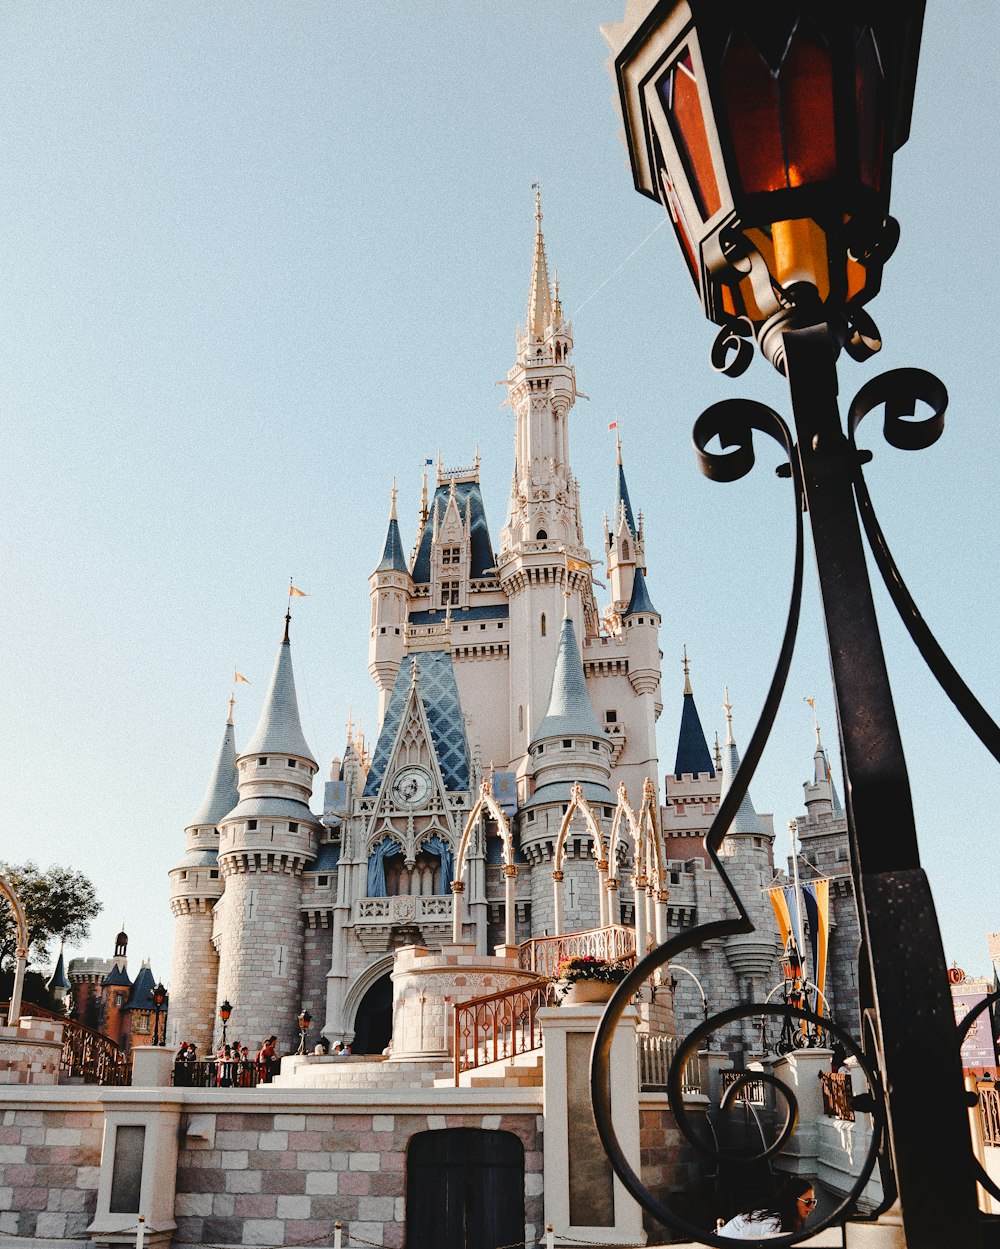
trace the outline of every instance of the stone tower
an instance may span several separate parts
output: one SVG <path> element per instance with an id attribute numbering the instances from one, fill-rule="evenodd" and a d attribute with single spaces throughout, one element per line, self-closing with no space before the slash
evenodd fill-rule
<path id="1" fill-rule="evenodd" d="M 203 1055 L 211 1051 L 213 1037 L 219 957 L 212 942 L 214 905 L 222 895 L 223 887 L 218 861 L 219 823 L 238 803 L 233 702 L 231 697 L 228 717 L 217 757 L 203 800 L 185 832 L 185 855 L 170 873 L 171 909 L 176 921 L 171 982 L 171 1042 L 194 1041 Z"/>
<path id="2" fill-rule="evenodd" d="M 237 761 L 238 804 L 219 822 L 219 867 L 224 885 L 224 894 L 216 906 L 214 936 L 220 956 L 217 997 L 229 999 L 233 1009 L 228 1030 L 253 1048 L 273 1032 L 284 1047 L 297 1035 L 296 1018 L 301 1005 L 304 930 L 301 908 L 302 871 L 316 859 L 322 825 L 309 808 L 313 779 L 319 768 L 301 731 L 292 665 L 289 632 L 289 616 L 257 727 Z"/>
<path id="3" fill-rule="evenodd" d="M 396 511 L 396 489 L 393 483 L 390 516 L 382 558 L 369 579 L 371 606 L 371 618 L 369 648 L 369 673 L 379 689 L 379 719 L 383 718 L 404 651 L 404 632 L 408 603 L 413 594 L 413 581 L 404 556 Z"/>

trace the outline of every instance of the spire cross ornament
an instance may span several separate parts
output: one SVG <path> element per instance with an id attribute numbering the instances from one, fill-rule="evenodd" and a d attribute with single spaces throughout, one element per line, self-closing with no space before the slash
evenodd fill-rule
<path id="1" fill-rule="evenodd" d="M 728 684 L 725 688 L 725 694 L 723 706 L 726 716 L 727 732 L 726 745 L 734 744 L 734 740 L 732 730 L 732 706 L 729 700 Z"/>
<path id="2" fill-rule="evenodd" d="M 682 663 L 685 679 L 684 690 L 683 692 L 685 696 L 693 694 L 693 691 L 690 682 L 689 662 L 686 648 L 686 644 L 683 645 L 683 658 Z"/>

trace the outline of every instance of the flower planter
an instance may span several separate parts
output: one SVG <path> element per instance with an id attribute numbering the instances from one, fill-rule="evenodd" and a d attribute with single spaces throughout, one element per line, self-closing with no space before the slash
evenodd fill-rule
<path id="1" fill-rule="evenodd" d="M 586 1003 L 601 1003 L 609 1001 L 617 988 L 617 984 L 591 980 L 580 980 L 570 982 L 560 981 L 560 1005 L 574 1005 Z"/>

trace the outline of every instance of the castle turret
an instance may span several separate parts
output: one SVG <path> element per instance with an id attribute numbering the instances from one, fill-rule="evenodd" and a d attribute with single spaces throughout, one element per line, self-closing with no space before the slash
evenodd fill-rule
<path id="1" fill-rule="evenodd" d="M 624 612 L 632 597 L 634 577 L 637 569 L 645 571 L 644 544 L 641 528 L 636 524 L 624 472 L 620 438 L 616 437 L 616 483 L 614 503 L 605 534 L 605 548 L 607 573 L 611 588 L 613 607 L 620 614 Z"/>
<path id="2" fill-rule="evenodd" d="M 301 1002 L 304 933 L 301 909 L 301 872 L 316 856 L 321 825 L 308 806 L 318 766 L 301 731 L 289 641 L 289 615 L 256 731 L 237 760 L 238 803 L 220 822 L 219 864 L 225 891 L 215 910 L 214 936 L 220 952 L 217 998 L 232 1003 L 229 1031 L 255 1045 L 273 1032 L 284 1047 L 297 1035 L 296 1017 L 303 1004 L 315 1012 L 322 1004 Z"/>
<path id="3" fill-rule="evenodd" d="M 63 943 L 61 940 L 58 957 L 54 968 L 50 976 L 45 982 L 46 989 L 59 1004 L 63 1005 L 69 996 L 70 988 L 70 982 L 66 974 Z"/>
<path id="4" fill-rule="evenodd" d="M 520 846 L 532 864 L 551 863 L 564 812 L 574 783 L 579 782 L 583 796 L 597 819 L 608 832 L 616 800 L 610 790 L 612 745 L 599 722 L 588 695 L 581 656 L 572 619 L 567 615 L 562 622 L 546 714 L 531 739 L 529 753 L 534 792 L 519 814 Z M 564 898 L 566 931 L 594 926 L 599 923 L 598 882 L 590 834 L 580 819 L 566 849 Z M 537 933 L 553 922 L 551 879 L 545 871 L 532 871 L 532 923 Z"/>
<path id="5" fill-rule="evenodd" d="M 501 547 L 497 564 L 501 586 L 509 601 L 511 636 L 525 639 L 521 661 L 512 667 L 510 683 L 510 760 L 522 778 L 527 770 L 527 748 L 544 713 L 558 643 L 563 589 L 571 592 L 570 614 L 581 638 L 598 634 L 598 616 L 593 594 L 589 551 L 585 548 L 580 513 L 578 484 L 571 471 L 569 456 L 569 415 L 577 394 L 575 372 L 570 360 L 573 346 L 572 327 L 564 318 L 557 291 L 553 299 L 542 232 L 540 198 L 536 193 L 535 217 L 536 227 L 526 325 L 518 332 L 516 361 L 507 376 L 508 400 L 515 416 L 515 463 L 507 519 L 501 534 Z"/>
<path id="6" fill-rule="evenodd" d="M 727 959 L 737 976 L 752 982 L 745 991 L 764 996 L 772 987 L 779 947 L 777 932 L 767 893 L 774 876 L 773 848 L 774 835 L 771 817 L 758 815 L 748 790 L 741 801 L 720 852 L 730 879 L 755 925 L 755 932 L 728 937 L 724 944 Z M 723 756 L 721 798 L 727 794 L 739 769 L 740 756 L 733 734 L 732 709 L 727 688 L 725 703 L 727 733 Z M 748 1044 L 757 1043 L 748 1037 Z"/>
<path id="7" fill-rule="evenodd" d="M 679 734 L 673 773 L 664 777 L 665 805 L 660 813 L 667 858 L 686 860 L 696 857 L 708 863 L 708 856 L 704 850 L 703 839 L 717 811 L 720 795 L 721 776 L 712 759 L 696 705 L 690 678 L 688 655 L 685 646 L 683 655 L 684 685 Z"/>
<path id="8" fill-rule="evenodd" d="M 413 592 L 413 582 L 404 556 L 396 509 L 396 489 L 394 481 L 391 496 L 390 517 L 381 561 L 369 578 L 370 596 L 372 605 L 369 650 L 369 672 L 379 689 L 380 701 L 380 717 L 383 713 L 401 661 L 404 647 L 404 629 L 408 604 Z"/>
<path id="9" fill-rule="evenodd" d="M 194 1041 L 202 1054 L 209 1052 L 214 1032 L 218 955 L 212 941 L 214 907 L 224 891 L 218 861 L 219 823 L 237 803 L 235 736 L 232 698 L 220 748 L 202 802 L 185 831 L 185 855 L 169 874 L 171 885 L 171 910 L 176 920 L 172 969 L 171 1042 Z"/>

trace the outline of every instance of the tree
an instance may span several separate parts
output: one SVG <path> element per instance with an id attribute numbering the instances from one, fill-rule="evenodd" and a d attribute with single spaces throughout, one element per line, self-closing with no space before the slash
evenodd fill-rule
<path id="1" fill-rule="evenodd" d="M 74 944 L 84 940 L 90 935 L 90 922 L 102 909 L 95 887 L 83 873 L 54 864 L 43 872 L 32 860 L 20 865 L 0 862 L 0 872 L 9 882 L 18 896 L 25 913 L 29 934 L 29 962 L 51 962 L 50 942 L 61 937 Z M 17 938 L 17 930 L 13 912 L 6 900 L 0 896 L 0 967 L 13 967 Z"/>

